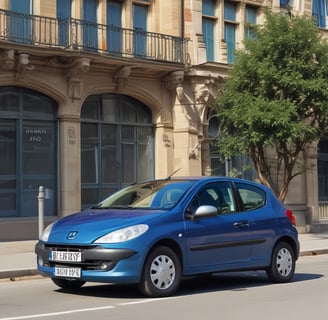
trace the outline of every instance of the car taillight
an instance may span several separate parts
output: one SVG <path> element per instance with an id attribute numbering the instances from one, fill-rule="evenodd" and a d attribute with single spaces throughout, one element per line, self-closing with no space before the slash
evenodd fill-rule
<path id="1" fill-rule="evenodd" d="M 292 225 L 296 226 L 296 218 L 293 213 L 292 210 L 287 209 L 286 212 L 286 214 L 290 221 L 291 221 Z"/>

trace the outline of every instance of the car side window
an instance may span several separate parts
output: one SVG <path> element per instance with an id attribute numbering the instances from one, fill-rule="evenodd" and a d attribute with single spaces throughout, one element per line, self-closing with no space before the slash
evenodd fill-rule
<path id="1" fill-rule="evenodd" d="M 260 208 L 264 206 L 266 202 L 266 196 L 265 192 L 261 189 L 254 186 L 242 183 L 235 183 L 235 185 L 242 201 L 244 208 L 246 211 L 253 210 Z"/>
<path id="2" fill-rule="evenodd" d="M 216 207 L 219 213 L 226 213 L 235 212 L 235 204 L 231 187 L 228 182 L 219 182 L 217 183 L 212 183 L 207 185 L 200 190 L 195 196 L 192 200 L 189 207 L 191 213 L 193 214 L 199 206 L 206 205 L 210 205 Z"/>

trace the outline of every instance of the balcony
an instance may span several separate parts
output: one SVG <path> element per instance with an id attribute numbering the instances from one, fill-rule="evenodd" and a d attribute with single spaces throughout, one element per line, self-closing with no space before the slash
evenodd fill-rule
<path id="1" fill-rule="evenodd" d="M 109 56 L 149 60 L 164 63 L 185 64 L 188 40 L 178 37 L 135 29 L 129 29 L 93 23 L 73 18 L 59 19 L 34 15 L 27 15 L 5 10 L 0 10 L 0 40 L 3 40 L 15 43 L 52 48 L 57 48 L 88 52 L 105 54 Z"/>

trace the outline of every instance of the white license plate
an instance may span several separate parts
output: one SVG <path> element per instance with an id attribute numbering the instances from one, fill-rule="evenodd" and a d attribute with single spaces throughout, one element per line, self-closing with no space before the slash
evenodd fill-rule
<path id="1" fill-rule="evenodd" d="M 55 276 L 58 277 L 75 278 L 80 278 L 81 276 L 81 269 L 79 268 L 60 267 L 59 267 L 55 267 Z"/>
<path id="2" fill-rule="evenodd" d="M 51 251 L 50 254 L 50 259 L 51 261 L 64 262 L 81 262 L 82 260 L 82 253 L 80 252 L 76 252 L 58 251 Z"/>

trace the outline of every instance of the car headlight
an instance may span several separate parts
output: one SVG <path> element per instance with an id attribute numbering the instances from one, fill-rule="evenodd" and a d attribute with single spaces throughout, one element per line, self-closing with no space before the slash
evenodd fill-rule
<path id="1" fill-rule="evenodd" d="M 140 224 L 138 225 L 131 226 L 124 228 L 120 229 L 107 234 L 99 238 L 94 242 L 96 243 L 117 243 L 126 241 L 134 239 L 145 233 L 148 229 L 148 225 L 144 224 Z"/>
<path id="2" fill-rule="evenodd" d="M 53 226 L 55 222 L 54 222 L 50 224 L 49 224 L 43 232 L 40 238 L 40 240 L 45 241 L 43 242 L 47 242 Z"/>

